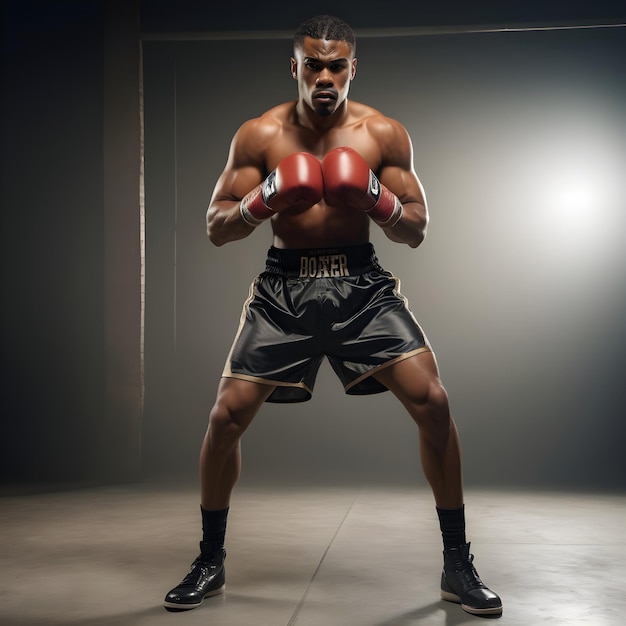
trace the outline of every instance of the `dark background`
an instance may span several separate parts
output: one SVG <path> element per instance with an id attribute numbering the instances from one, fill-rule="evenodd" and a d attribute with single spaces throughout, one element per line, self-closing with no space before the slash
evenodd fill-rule
<path id="1" fill-rule="evenodd" d="M 2 427 L 0 469 L 4 489 L 171 478 L 195 480 L 198 450 L 221 370 L 251 278 L 259 271 L 270 239 L 264 226 L 246 240 L 215 249 L 204 237 L 204 215 L 212 187 L 224 164 L 230 138 L 241 122 L 297 94 L 289 74 L 290 34 L 302 19 L 328 10 L 347 20 L 357 30 L 359 67 L 351 95 L 403 121 L 414 139 L 416 168 L 426 188 L 432 215 L 429 237 L 417 251 L 393 244 L 375 231 L 373 237 L 383 263 L 402 279 L 402 288 L 435 348 L 464 444 L 468 485 L 596 489 L 624 489 L 626 255 L 622 241 L 625 230 L 626 102 L 624 17 L 619 2 L 370 2 L 350 3 L 232 2 L 218 8 L 207 2 L 86 2 L 5 2 L 3 6 L 2 215 Z M 347 399 L 328 367 L 320 372 L 314 400 L 302 406 L 265 405 L 244 440 L 244 481 L 312 483 L 421 481 L 415 428 L 391 394 Z M 145 207 L 145 265 L 141 256 Z"/>

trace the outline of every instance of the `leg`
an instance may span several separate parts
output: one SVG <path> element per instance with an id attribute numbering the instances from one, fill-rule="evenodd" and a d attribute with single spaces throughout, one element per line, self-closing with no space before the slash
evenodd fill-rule
<path id="1" fill-rule="evenodd" d="M 201 553 L 192 564 L 190 571 L 179 585 L 166 594 L 164 605 L 170 612 L 198 608 L 205 598 L 222 593 L 225 587 L 225 575 L 224 562 L 225 558 L 224 539 L 227 512 L 232 491 L 239 477 L 241 461 L 240 450 L 240 439 L 262 404 L 275 387 L 231 378 L 221 378 L 216 401 L 210 413 L 209 425 L 202 445 L 200 457 L 201 505 L 203 520 L 203 539 L 200 544 Z"/>
<path id="2" fill-rule="evenodd" d="M 463 492 L 460 445 L 457 429 L 450 413 L 447 394 L 441 383 L 434 355 L 430 352 L 424 352 L 381 370 L 376 374 L 376 378 L 388 387 L 401 402 L 419 427 L 420 455 L 424 473 L 432 489 L 437 507 L 447 509 L 460 508 L 463 504 Z"/>
<path id="3" fill-rule="evenodd" d="M 241 464 L 240 439 L 263 403 L 271 393 L 274 387 L 232 378 L 223 378 L 220 383 L 216 401 L 210 413 L 209 425 L 202 444 L 200 459 L 201 505 L 206 510 L 219 510 L 229 507 L 232 491 L 239 477 Z"/>
<path id="4" fill-rule="evenodd" d="M 434 354 L 426 351 L 382 370 L 376 374 L 377 379 L 387 386 L 401 402 L 419 427 L 421 463 L 426 477 L 432 488 L 439 515 L 444 542 L 444 566 L 441 579 L 441 598 L 460 603 L 464 610 L 475 615 L 498 616 L 502 614 L 502 604 L 499 596 L 485 586 L 472 563 L 474 557 L 469 552 L 470 544 L 465 542 L 465 525 L 460 444 L 457 430 L 450 413 L 447 394 L 440 380 Z"/>

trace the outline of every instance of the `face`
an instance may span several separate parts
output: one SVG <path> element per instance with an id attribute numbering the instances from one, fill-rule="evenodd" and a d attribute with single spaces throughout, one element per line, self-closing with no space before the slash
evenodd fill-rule
<path id="1" fill-rule="evenodd" d="M 299 99 L 317 114 L 324 117 L 332 115 L 347 98 L 351 81 L 355 75 L 357 62 L 353 55 L 348 43 L 344 41 L 323 40 L 306 37 L 302 46 L 293 51 L 295 56 L 291 59 L 292 76 L 298 81 Z"/>

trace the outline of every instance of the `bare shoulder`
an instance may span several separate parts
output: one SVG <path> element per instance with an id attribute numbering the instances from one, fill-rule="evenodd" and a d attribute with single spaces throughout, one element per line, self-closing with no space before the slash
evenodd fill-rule
<path id="1" fill-rule="evenodd" d="M 395 119 L 387 116 L 377 111 L 366 119 L 367 128 L 373 136 L 385 145 L 392 145 L 405 142 L 409 139 L 408 132 L 402 123 Z"/>
<path id="2" fill-rule="evenodd" d="M 257 117 L 249 119 L 240 126 L 233 139 L 232 153 L 235 160 L 252 161 L 264 161 L 268 150 L 280 136 L 288 119 L 289 113 L 293 106 L 291 103 L 285 103 L 270 109 Z"/>
<path id="3" fill-rule="evenodd" d="M 368 135 L 374 139 L 380 150 L 383 162 L 387 164 L 406 164 L 408 159 L 412 159 L 413 154 L 412 141 L 406 128 L 400 121 L 386 115 L 379 110 L 369 106 L 360 104 L 356 112 L 361 118 L 361 122 L 365 128 Z"/>

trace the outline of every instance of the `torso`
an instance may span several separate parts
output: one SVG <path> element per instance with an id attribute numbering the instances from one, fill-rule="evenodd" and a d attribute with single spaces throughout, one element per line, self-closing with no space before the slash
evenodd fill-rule
<path id="1" fill-rule="evenodd" d="M 335 124 L 321 132 L 308 129 L 298 123 L 295 103 L 287 103 L 270 110 L 257 121 L 270 128 L 263 156 L 267 172 L 272 171 L 284 157 L 295 152 L 304 151 L 309 152 L 321 160 L 331 150 L 340 146 L 348 146 L 359 152 L 375 172 L 380 166 L 382 158 L 380 143 L 373 134 L 372 126 L 384 118 L 380 113 L 368 106 L 351 102 L 349 113 L 341 124 Z M 369 241 L 370 218 L 364 213 L 356 210 L 329 206 L 323 201 L 303 212 L 284 211 L 272 218 L 273 245 L 280 248 L 324 248 L 360 244 Z"/>

